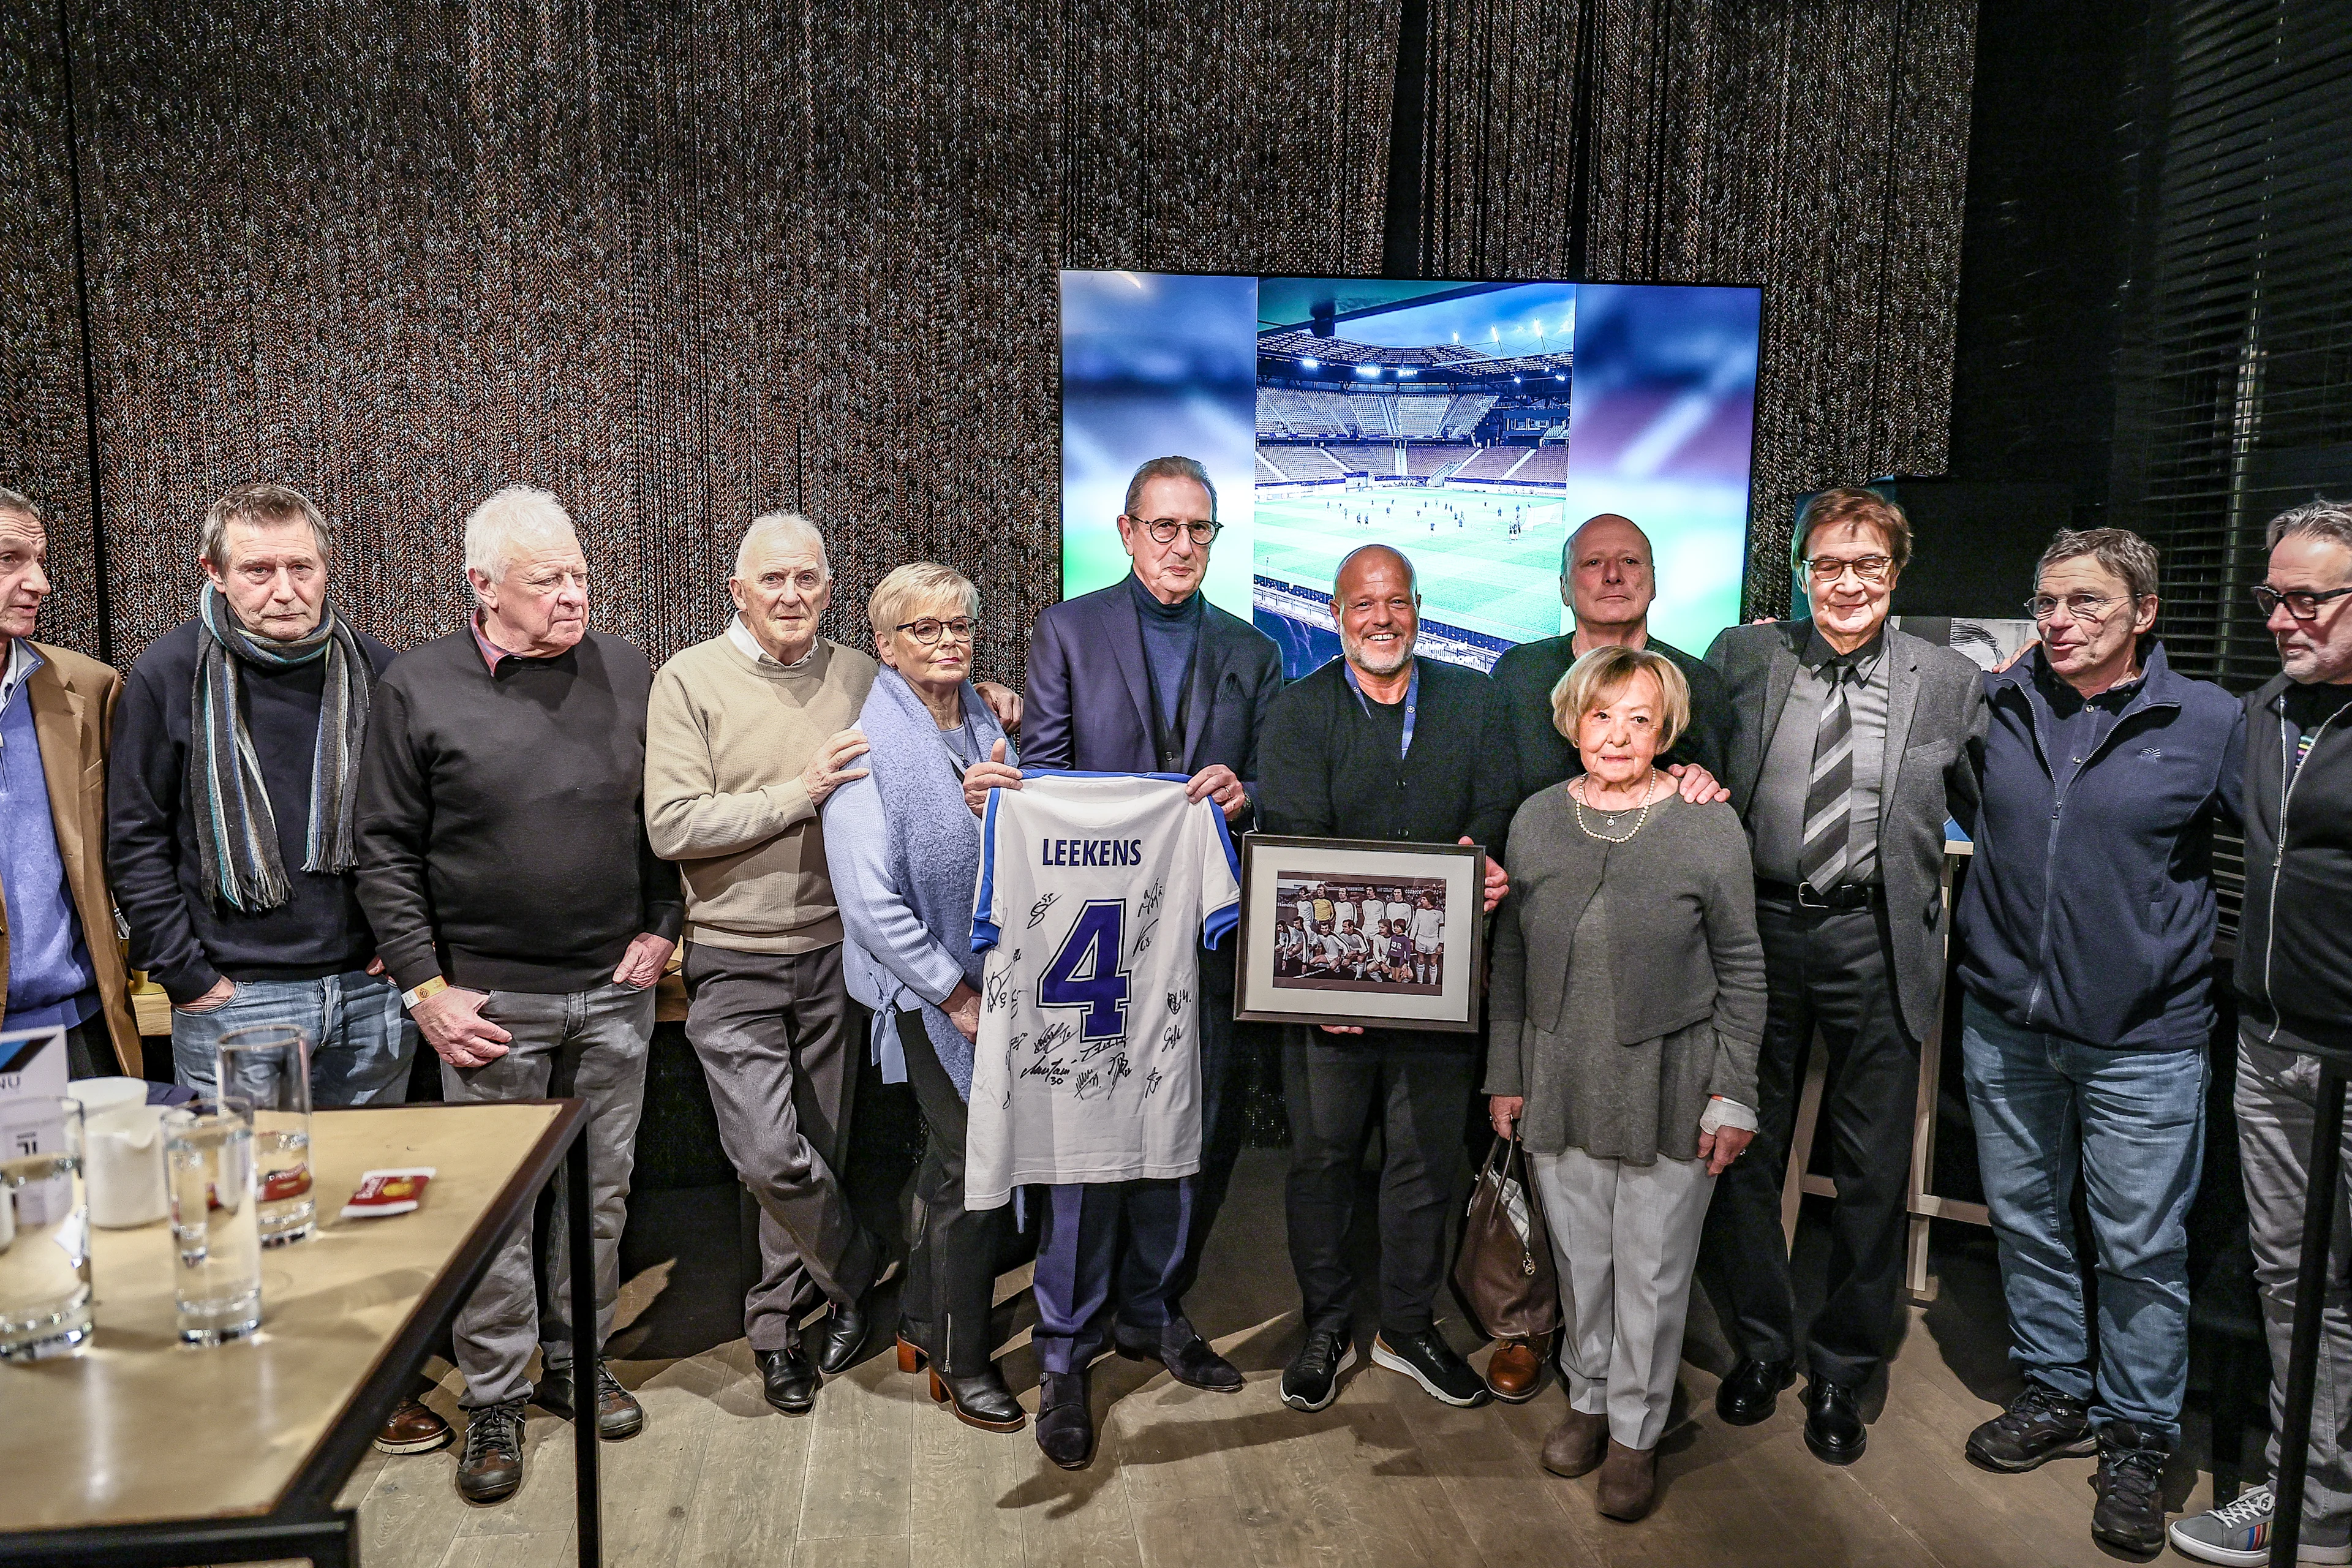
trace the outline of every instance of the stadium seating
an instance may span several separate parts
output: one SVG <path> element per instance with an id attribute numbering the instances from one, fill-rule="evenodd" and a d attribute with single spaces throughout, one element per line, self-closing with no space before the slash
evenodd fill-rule
<path id="1" fill-rule="evenodd" d="M 1456 479 L 1465 480 L 1499 480 L 1510 473 L 1529 453 L 1527 447 L 1496 446 L 1482 448 L 1453 476 Z"/>
<path id="2" fill-rule="evenodd" d="M 1463 444 L 1417 443 L 1408 447 L 1406 472 L 1409 476 L 1425 479 L 1437 479 L 1447 477 L 1449 469 L 1472 457 L 1476 449 Z"/>
<path id="3" fill-rule="evenodd" d="M 1453 397 L 1445 410 L 1438 434 L 1446 437 L 1469 437 L 1498 400 L 1492 395 L 1467 395 Z"/>

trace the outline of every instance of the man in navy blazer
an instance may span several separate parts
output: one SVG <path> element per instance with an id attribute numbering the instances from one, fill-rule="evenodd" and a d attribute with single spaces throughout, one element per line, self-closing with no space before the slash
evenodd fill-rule
<path id="1" fill-rule="evenodd" d="M 1024 698 L 1022 761 L 1027 768 L 1186 774 L 1192 799 L 1214 798 L 1237 833 L 1251 819 L 1261 724 L 1283 678 L 1277 647 L 1250 624 L 1208 603 L 1201 589 L 1217 532 L 1214 487 L 1192 458 L 1165 457 L 1142 464 L 1129 483 L 1118 527 L 1135 570 L 1118 584 L 1046 608 L 1033 631 Z M 1076 1405 L 1041 1394 L 1038 1438 L 1052 1458 L 1081 1462 L 1092 1445 L 1083 1391 L 1083 1369 L 1101 1345 L 1104 1315 L 1121 1352 L 1163 1361 L 1181 1382 L 1213 1390 L 1238 1390 L 1242 1375 L 1195 1332 L 1181 1308 L 1240 1149 L 1239 1085 L 1233 1068 L 1232 944 L 1200 951 L 1200 1040 L 1202 1118 L 1202 1170 L 1183 1181 L 1056 1188 L 1047 1208 L 1036 1276 L 1041 1319 L 1065 1304 L 1088 1321 L 1041 1322 L 1034 1336 L 1042 1369 L 1074 1380 L 1051 1391 L 1074 1394 Z M 1019 773 L 999 763 L 982 763 L 966 773 L 967 799 L 979 810 L 990 787 L 1017 787 Z M 1123 1213 L 1128 1244 L 1118 1245 Z"/>

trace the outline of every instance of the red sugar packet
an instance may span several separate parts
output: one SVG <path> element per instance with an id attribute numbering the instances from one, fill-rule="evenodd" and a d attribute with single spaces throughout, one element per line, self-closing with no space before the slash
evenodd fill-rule
<path id="1" fill-rule="evenodd" d="M 436 1167 L 417 1167 L 364 1172 L 360 1187 L 340 1211 L 342 1218 L 377 1217 L 411 1212 L 419 1207 L 425 1188 L 436 1173 Z"/>

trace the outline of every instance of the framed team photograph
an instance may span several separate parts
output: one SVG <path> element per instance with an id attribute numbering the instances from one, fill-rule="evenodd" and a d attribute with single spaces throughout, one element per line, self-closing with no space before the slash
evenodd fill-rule
<path id="1" fill-rule="evenodd" d="M 1242 882 L 1235 1018 L 1244 1020 L 1461 1031 L 1477 1029 L 1483 972 L 1485 852 L 1474 845 L 1415 844 L 1249 834 L 1241 840 Z"/>

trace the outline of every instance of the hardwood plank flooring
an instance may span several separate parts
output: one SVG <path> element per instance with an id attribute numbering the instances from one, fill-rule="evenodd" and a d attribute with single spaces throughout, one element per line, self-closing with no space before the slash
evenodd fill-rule
<path id="1" fill-rule="evenodd" d="M 1239 1394 L 1182 1388 L 1155 1367 L 1109 1357 L 1093 1370 L 1100 1446 L 1088 1469 L 1065 1473 L 1039 1456 L 1032 1429 L 1008 1437 L 967 1427 L 929 1400 L 924 1379 L 899 1375 L 884 1338 L 862 1364 L 825 1385 L 810 1417 L 787 1419 L 768 1409 L 749 1349 L 740 1340 L 686 1359 L 615 1363 L 648 1412 L 642 1436 L 604 1447 L 606 1561 L 616 1568 L 1819 1568 L 1888 1564 L 1941 1568 L 2085 1568 L 2115 1561 L 2088 1537 L 2092 1460 L 2058 1461 L 2027 1476 L 1997 1476 L 1969 1468 L 1959 1454 L 1967 1432 L 2011 1392 L 1997 1280 L 1981 1257 L 1938 1258 L 1944 1293 L 1934 1306 L 1912 1310 L 1863 1460 L 1842 1470 L 1819 1464 L 1804 1448 L 1795 1390 L 1765 1425 L 1736 1430 L 1713 1416 L 1714 1376 L 1696 1363 L 1727 1364 L 1709 1318 L 1697 1311 L 1675 1412 L 1661 1448 L 1659 1508 L 1630 1527 L 1596 1513 L 1593 1479 L 1559 1480 L 1537 1464 L 1542 1438 L 1566 1407 L 1557 1385 L 1525 1405 L 1454 1410 L 1366 1360 L 1349 1373 L 1334 1405 L 1311 1415 L 1281 1405 L 1277 1378 L 1298 1334 L 1297 1302 L 1282 1246 L 1281 1151 L 1246 1154 L 1192 1307 L 1197 1322 L 1251 1378 Z M 534 1413 L 522 1491 L 498 1508 L 469 1508 L 454 1492 L 455 1453 L 367 1460 L 345 1493 L 359 1503 L 370 1568 L 565 1568 L 575 1553 L 569 1426 Z M 2190 1450 L 2167 1479 L 2174 1511 L 2205 1506 L 2211 1489 Z M 1003 1353 L 1008 1376 L 1034 1413 L 1036 1368 L 1024 1330 Z M 624 1323 L 671 1284 L 666 1267 L 629 1281 Z M 457 1375 L 438 1364 L 434 1405 L 456 1419 Z"/>

